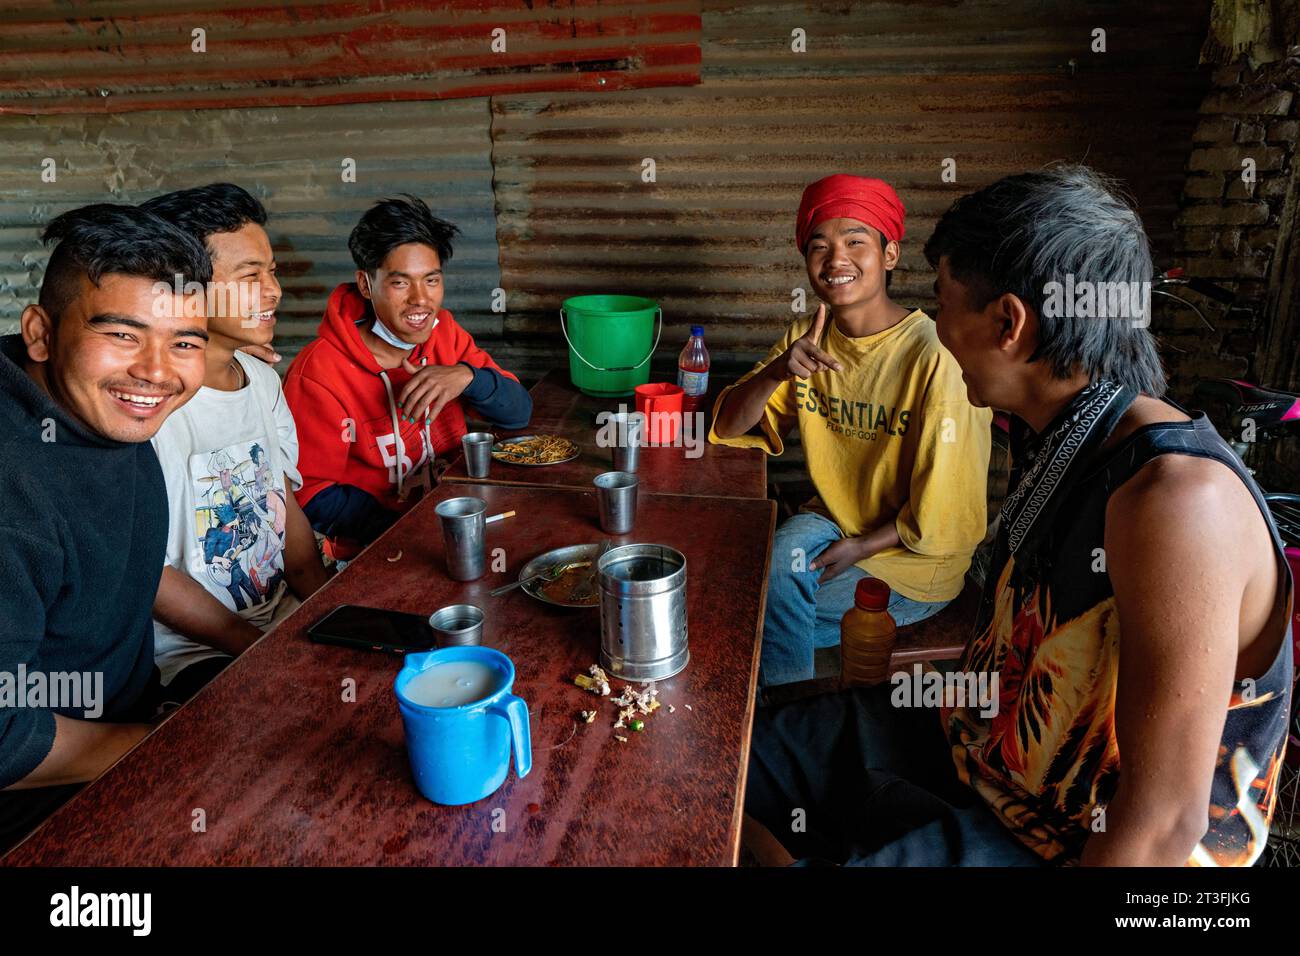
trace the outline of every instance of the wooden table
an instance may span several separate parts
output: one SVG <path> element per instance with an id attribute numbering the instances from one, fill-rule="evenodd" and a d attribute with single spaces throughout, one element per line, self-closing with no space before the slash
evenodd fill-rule
<path id="1" fill-rule="evenodd" d="M 597 417 L 602 411 L 635 410 L 633 397 L 604 399 L 585 395 L 570 384 L 567 370 L 552 370 L 531 389 L 533 412 L 528 428 L 513 431 L 484 426 L 500 438 L 542 433 L 560 435 L 576 443 L 581 453 L 573 462 L 543 467 L 512 466 L 493 460 L 488 479 L 468 478 L 463 457 L 459 455 L 443 479 L 477 483 L 553 487 L 589 490 L 596 475 L 612 470 L 611 449 L 597 446 Z M 759 499 L 766 498 L 766 455 L 759 449 L 741 449 L 709 444 L 707 438 L 712 399 L 718 393 L 715 387 L 708 406 L 704 408 L 706 426 L 692 438 L 700 443 L 694 450 L 683 447 L 642 447 L 638 472 L 641 491 L 664 494 L 720 496 Z"/>
<path id="2" fill-rule="evenodd" d="M 553 547 L 601 540 L 593 494 L 546 489 L 443 484 L 303 606 L 2 861 L 10 865 L 455 865 L 734 865 L 737 856 L 774 507 L 773 502 L 643 494 L 634 533 L 613 540 L 665 543 L 687 555 L 691 663 L 679 676 L 659 684 L 662 706 L 623 744 L 614 737 L 615 707 L 573 685 L 572 678 L 598 660 L 599 610 L 556 609 L 517 591 L 493 600 L 485 592 L 515 577 L 525 560 Z M 514 691 L 530 705 L 534 765 L 522 781 L 513 769 L 502 789 L 474 805 L 447 808 L 427 802 L 414 788 L 392 685 L 401 662 L 397 657 L 310 643 L 305 629 L 338 604 L 353 603 L 429 615 L 437 606 L 473 602 L 487 610 L 484 643 L 508 653 L 518 670 Z M 486 498 L 490 514 L 514 508 L 518 516 L 488 526 L 487 547 L 503 549 L 509 573 L 491 573 L 475 583 L 456 583 L 446 577 L 436 501 L 468 493 Z M 579 710 L 598 708 L 594 724 L 578 723 Z M 200 809 L 206 819 L 205 833 L 191 828 Z M 354 680 L 355 703 L 342 699 Z"/>

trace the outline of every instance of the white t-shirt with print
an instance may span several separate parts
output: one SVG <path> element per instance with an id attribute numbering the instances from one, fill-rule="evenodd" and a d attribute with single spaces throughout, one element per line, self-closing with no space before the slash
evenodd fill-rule
<path id="1" fill-rule="evenodd" d="M 287 507 L 286 473 L 294 488 L 301 487 L 296 430 L 276 371 L 257 359 L 236 351 L 235 355 L 248 380 L 246 386 L 232 393 L 202 386 L 190 401 L 169 416 L 152 440 L 164 473 L 169 503 L 169 529 L 165 563 L 198 581 L 227 608 L 265 631 L 299 603 L 287 590 L 284 575 L 284 549 Z M 165 686 L 184 667 L 223 652 L 183 637 L 155 619 L 155 658 Z"/>

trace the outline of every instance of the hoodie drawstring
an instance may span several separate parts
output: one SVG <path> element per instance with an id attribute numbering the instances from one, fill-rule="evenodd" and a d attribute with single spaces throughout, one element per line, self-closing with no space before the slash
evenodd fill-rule
<path id="1" fill-rule="evenodd" d="M 400 428 L 394 391 L 386 371 L 381 370 L 379 374 L 384 384 L 388 400 L 395 443 L 395 471 L 397 479 L 397 498 L 402 501 L 404 495 L 402 461 L 405 456 L 405 450 L 400 434 Z M 435 452 L 429 429 L 429 421 L 427 413 L 422 424 L 422 431 L 427 451 L 426 463 L 431 483 L 430 488 L 436 486 L 438 478 L 434 465 Z M 427 366 L 427 357 L 421 359 L 420 366 Z"/>
<path id="2" fill-rule="evenodd" d="M 402 461 L 404 457 L 404 446 L 400 434 L 400 429 L 394 392 L 390 380 L 385 371 L 381 370 L 379 374 L 384 384 L 389 405 L 395 443 L 395 470 L 397 482 L 397 496 L 400 501 L 403 497 L 403 484 Z"/>

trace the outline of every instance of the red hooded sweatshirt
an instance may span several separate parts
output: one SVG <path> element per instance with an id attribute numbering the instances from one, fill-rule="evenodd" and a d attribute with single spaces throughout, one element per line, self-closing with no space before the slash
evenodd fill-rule
<path id="1" fill-rule="evenodd" d="M 401 367 L 383 370 L 362 340 L 357 322 L 373 322 L 373 313 L 355 283 L 343 283 L 332 292 L 317 337 L 298 354 L 287 372 L 283 390 L 297 426 L 302 487 L 295 492 L 299 505 L 304 506 L 319 492 L 332 484 L 349 484 L 372 494 L 384 507 L 402 512 L 414 502 L 401 493 L 416 483 L 432 451 L 436 457 L 457 448 L 466 428 L 464 411 L 459 400 L 449 402 L 434 421 L 418 424 L 401 421 L 395 399 L 412 376 Z M 430 338 L 407 354 L 411 364 L 452 366 L 462 361 L 477 368 L 490 368 L 513 380 L 517 377 L 499 367 L 446 310 L 438 311 Z"/>

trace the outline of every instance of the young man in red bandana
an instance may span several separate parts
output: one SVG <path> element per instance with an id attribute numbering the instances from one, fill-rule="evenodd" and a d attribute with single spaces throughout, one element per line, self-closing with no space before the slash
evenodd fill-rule
<path id="1" fill-rule="evenodd" d="M 760 364 L 718 398 L 710 441 L 782 454 L 785 435 L 797 424 L 817 496 L 777 530 L 772 557 L 762 651 L 761 682 L 770 685 L 813 678 L 813 648 L 838 645 L 840 620 L 853 603 L 856 583 L 870 575 L 891 587 L 889 611 L 900 626 L 932 616 L 960 592 L 974 550 L 986 533 L 986 490 L 991 414 L 968 403 L 960 369 L 938 340 L 933 322 L 923 311 L 898 304 L 888 295 L 888 276 L 898 263 L 906 213 L 894 189 L 879 179 L 834 174 L 805 189 L 796 222 L 796 238 L 814 292 L 822 302 L 813 318 L 797 319 Z"/>

